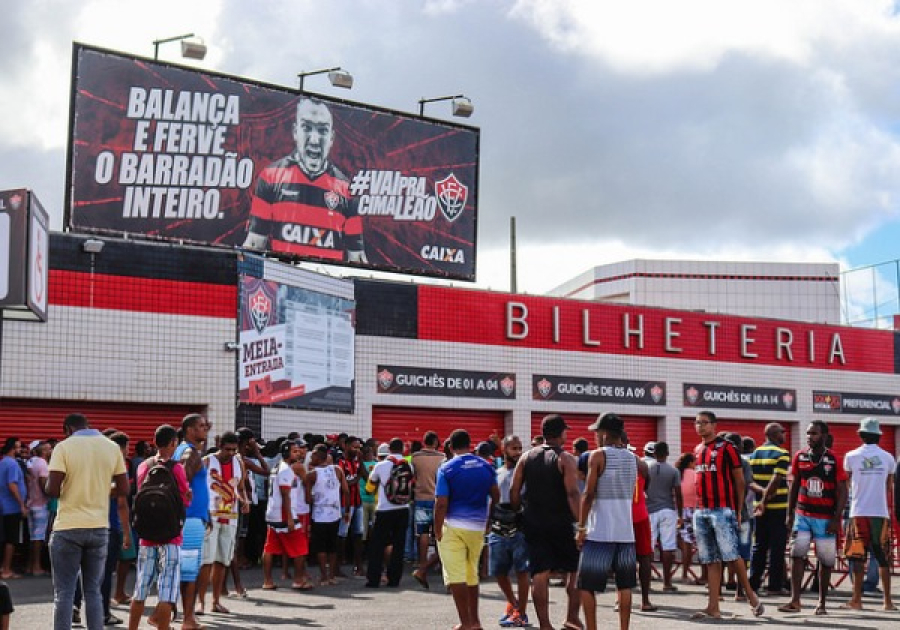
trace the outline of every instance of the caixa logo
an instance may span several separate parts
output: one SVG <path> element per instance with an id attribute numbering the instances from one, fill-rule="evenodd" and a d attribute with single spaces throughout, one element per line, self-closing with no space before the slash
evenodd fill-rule
<path id="1" fill-rule="evenodd" d="M 334 248 L 335 244 L 335 236 L 334 231 L 307 226 L 291 224 L 286 224 L 282 227 L 281 234 L 282 240 L 288 242 L 323 248 Z"/>
<path id="2" fill-rule="evenodd" d="M 465 264 L 465 253 L 463 249 L 459 248 L 452 248 L 427 244 L 422 246 L 420 252 L 422 259 L 441 262 L 457 264 Z"/>

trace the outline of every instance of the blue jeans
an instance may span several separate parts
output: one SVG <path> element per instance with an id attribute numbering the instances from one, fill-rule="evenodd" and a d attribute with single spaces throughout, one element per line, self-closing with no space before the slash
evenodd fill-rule
<path id="1" fill-rule="evenodd" d="M 52 532 L 49 544 L 54 592 L 54 630 L 67 630 L 71 627 L 74 597 L 77 579 L 80 571 L 82 576 L 85 604 L 86 623 L 88 630 L 102 630 L 104 618 L 100 589 L 107 555 L 108 537 L 108 528 L 101 528 L 62 530 Z"/>

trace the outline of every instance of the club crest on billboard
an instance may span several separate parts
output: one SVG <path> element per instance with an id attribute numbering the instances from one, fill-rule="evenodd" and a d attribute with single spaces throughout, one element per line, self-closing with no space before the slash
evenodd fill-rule
<path id="1" fill-rule="evenodd" d="M 269 324 L 271 319 L 273 308 L 273 302 L 261 283 L 260 286 L 248 297 L 248 310 L 252 322 L 257 332 L 262 333 Z"/>
<path id="2" fill-rule="evenodd" d="M 453 222 L 459 218 L 465 208 L 468 195 L 468 187 L 461 182 L 453 173 L 435 184 L 435 191 L 443 214 L 448 221 Z"/>

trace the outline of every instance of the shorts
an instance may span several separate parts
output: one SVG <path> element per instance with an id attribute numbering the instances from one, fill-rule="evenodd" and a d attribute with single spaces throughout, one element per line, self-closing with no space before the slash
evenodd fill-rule
<path id="1" fill-rule="evenodd" d="M 171 544 L 155 546 L 141 546 L 138 554 L 134 593 L 133 598 L 138 601 L 145 602 L 155 582 L 157 584 L 159 602 L 177 603 L 181 578 L 181 549 L 179 545 Z"/>
<path id="2" fill-rule="evenodd" d="M 718 561 L 729 562 L 740 559 L 737 521 L 734 512 L 731 508 L 719 508 L 713 509 L 697 508 L 693 516 L 699 564 L 710 564 Z"/>
<path id="3" fill-rule="evenodd" d="M 663 509 L 650 514 L 651 540 L 651 547 L 659 540 L 662 551 L 676 551 L 678 547 L 678 540 L 677 536 L 678 530 L 677 526 L 678 516 L 676 511 L 672 509 Z"/>
<path id="4" fill-rule="evenodd" d="M 264 553 L 272 555 L 286 555 L 292 559 L 305 556 L 309 553 L 309 514 L 296 516 L 295 521 L 296 529 L 292 532 L 278 531 L 270 524 L 267 529 L 267 534 L 264 546 Z"/>
<path id="5" fill-rule="evenodd" d="M 695 508 L 684 508 L 682 512 L 682 527 L 679 532 L 681 538 L 687 545 L 694 545 L 696 541 L 695 538 L 693 524 L 693 515 L 695 511 Z"/>
<path id="6" fill-rule="evenodd" d="M 309 551 L 311 554 L 324 553 L 337 553 L 337 543 L 340 521 L 326 522 L 319 522 L 313 521 L 310 530 L 310 538 Z"/>
<path id="7" fill-rule="evenodd" d="M 743 519 L 739 527 L 738 536 L 738 552 L 741 558 L 747 561 L 752 560 L 753 541 L 753 537 L 755 526 L 755 519 Z"/>
<path id="8" fill-rule="evenodd" d="M 45 541 L 49 522 L 49 510 L 46 506 L 29 509 L 29 516 L 28 520 L 30 539 L 32 542 L 37 541 Z"/>
<path id="9" fill-rule="evenodd" d="M 459 584 L 464 583 L 468 586 L 477 586 L 479 574 L 478 570 L 480 557 L 484 542 L 484 535 L 483 530 L 469 530 L 445 525 L 441 540 L 437 542 L 438 549 L 441 560 L 444 581 L 446 585 Z"/>
<path id="10" fill-rule="evenodd" d="M 608 580 L 609 572 L 614 573 L 617 590 L 633 589 L 637 583 L 637 557 L 635 544 L 622 542 L 601 542 L 586 540 L 583 545 L 576 577 L 576 587 L 581 590 L 604 593 Z"/>
<path id="11" fill-rule="evenodd" d="M 416 500 L 414 503 L 414 518 L 415 534 L 418 536 L 430 534 L 433 528 L 434 512 L 434 501 Z"/>
<path id="12" fill-rule="evenodd" d="M 374 502 L 366 503 L 365 501 L 362 505 L 363 516 L 362 519 L 363 525 L 362 540 L 368 540 L 368 534 L 374 521 L 377 504 Z"/>
<path id="13" fill-rule="evenodd" d="M 182 530 L 183 536 L 181 551 L 181 581 L 190 583 L 197 580 L 201 564 L 206 528 L 204 521 L 195 517 L 188 517 Z"/>
<path id="14" fill-rule="evenodd" d="M 487 538 L 488 552 L 488 574 L 493 577 L 506 576 L 512 569 L 517 573 L 527 572 L 529 567 L 527 549 L 523 532 L 516 532 L 513 536 L 507 537 L 494 533 L 490 533 Z"/>
<path id="15" fill-rule="evenodd" d="M 805 558 L 808 554 L 811 541 L 815 539 L 816 549 L 816 557 L 822 565 L 831 568 L 836 564 L 836 534 L 828 534 L 827 529 L 830 519 L 824 518 L 815 518 L 798 514 L 795 519 L 792 535 L 791 558 Z"/>
<path id="16" fill-rule="evenodd" d="M 557 521 L 549 527 L 538 528 L 528 524 L 526 519 L 525 535 L 530 572 L 532 576 L 541 573 L 550 571 L 573 572 L 577 570 L 579 559 L 579 553 L 575 543 L 574 528 L 572 523 L 565 521 Z"/>
<path id="17" fill-rule="evenodd" d="M 227 566 L 231 563 L 234 555 L 238 525 L 237 519 L 232 519 L 225 523 L 221 523 L 214 518 L 211 529 L 207 533 L 204 542 L 202 558 L 202 565 L 206 566 L 214 563 L 218 563 Z"/>
<path id="18" fill-rule="evenodd" d="M 851 517 L 848 525 L 844 549 L 844 555 L 849 560 L 860 561 L 864 562 L 867 558 L 868 553 L 872 554 L 880 568 L 886 568 L 890 566 L 891 556 L 891 535 L 890 520 L 886 518 L 872 517 Z"/>
<path id="19" fill-rule="evenodd" d="M 647 519 L 633 523 L 633 528 L 635 539 L 635 552 L 638 557 L 645 556 L 649 556 L 653 554 L 653 541 L 651 537 L 651 530 L 650 519 Z"/>
<path id="20" fill-rule="evenodd" d="M 119 550 L 119 560 L 125 562 L 130 562 L 136 560 L 137 556 L 137 550 L 138 536 L 132 527 L 131 530 L 131 534 L 130 543 L 128 547 Z"/>
<path id="21" fill-rule="evenodd" d="M 22 513 L 14 513 L 12 514 L 4 514 L 2 518 L 3 530 L 3 537 L 5 542 L 11 544 L 18 544 L 23 542 L 21 526 L 22 522 Z"/>
<path id="22" fill-rule="evenodd" d="M 339 524 L 338 536 L 342 538 L 346 538 L 348 533 L 353 535 L 362 536 L 364 529 L 364 510 L 362 505 L 358 506 L 343 508 L 344 512 L 350 512 L 350 520 L 340 519 Z"/>

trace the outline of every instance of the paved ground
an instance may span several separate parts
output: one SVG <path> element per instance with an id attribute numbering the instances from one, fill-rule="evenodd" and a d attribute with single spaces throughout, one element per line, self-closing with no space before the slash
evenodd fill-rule
<path id="1" fill-rule="evenodd" d="M 327 628 L 355 630 L 396 628 L 413 629 L 449 629 L 456 623 L 453 602 L 440 583 L 439 576 L 432 576 L 432 589 L 426 592 L 410 578 L 405 576 L 400 589 L 364 589 L 362 579 L 348 579 L 336 586 L 320 588 L 308 593 L 294 592 L 287 588 L 270 591 L 260 591 L 262 577 L 259 569 L 245 572 L 245 584 L 250 590 L 250 598 L 241 600 L 229 599 L 223 603 L 233 611 L 231 615 L 204 615 L 203 620 L 209 629 L 238 628 L 249 630 L 283 628 Z M 653 593 L 652 600 L 660 609 L 652 613 L 633 613 L 632 628 L 660 630 L 724 626 L 730 629 L 747 628 L 818 628 L 830 630 L 845 628 L 900 628 L 900 613 L 879 612 L 881 599 L 866 598 L 867 611 L 860 612 L 839 611 L 838 606 L 849 598 L 849 587 L 846 582 L 831 597 L 828 617 L 817 617 L 812 614 L 815 602 L 812 596 L 804 597 L 804 613 L 791 615 L 779 613 L 775 610 L 785 598 L 764 598 L 767 610 L 763 618 L 753 618 L 747 605 L 726 601 L 722 603 L 722 611 L 734 617 L 716 622 L 696 622 L 688 620 L 690 613 L 705 606 L 705 590 L 701 587 L 679 585 L 680 592 L 672 594 Z M 9 582 L 16 606 L 11 628 L 40 629 L 52 627 L 52 588 L 49 578 L 25 578 Z M 503 597 L 493 581 L 483 584 L 481 613 L 483 628 L 497 628 L 497 620 L 504 608 Z M 601 628 L 614 628 L 617 624 L 616 614 L 612 611 L 613 593 L 598 595 L 598 616 Z M 564 618 L 564 591 L 553 587 L 551 610 L 554 622 L 560 625 Z M 126 609 L 115 609 L 116 615 L 127 619 Z M 533 623 L 533 610 L 528 610 Z"/>

